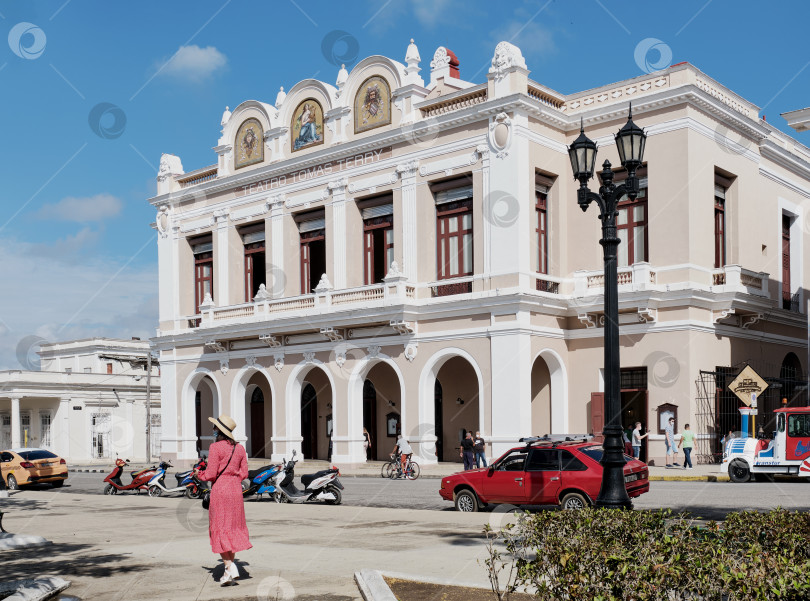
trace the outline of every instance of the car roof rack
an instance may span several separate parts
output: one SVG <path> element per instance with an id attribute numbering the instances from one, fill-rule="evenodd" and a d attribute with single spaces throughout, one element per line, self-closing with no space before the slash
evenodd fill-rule
<path id="1" fill-rule="evenodd" d="M 591 434 L 547 434 L 543 436 L 539 436 L 523 437 L 519 439 L 519 442 L 525 443 L 527 447 L 539 443 L 553 443 L 555 446 L 561 443 L 570 442 L 572 443 L 587 442 L 595 437 Z"/>

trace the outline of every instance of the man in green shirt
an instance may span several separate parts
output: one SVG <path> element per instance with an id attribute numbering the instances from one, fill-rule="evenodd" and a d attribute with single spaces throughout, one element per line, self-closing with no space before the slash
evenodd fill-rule
<path id="1" fill-rule="evenodd" d="M 684 469 L 693 469 L 691 458 L 691 453 L 694 446 L 695 435 L 693 431 L 690 430 L 690 425 L 685 423 L 685 429 L 682 433 L 678 444 L 678 448 L 683 448 L 684 454 Z"/>

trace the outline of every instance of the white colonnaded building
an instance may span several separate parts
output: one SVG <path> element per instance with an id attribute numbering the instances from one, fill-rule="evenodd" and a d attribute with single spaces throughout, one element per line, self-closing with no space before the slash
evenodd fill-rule
<path id="1" fill-rule="evenodd" d="M 24 446 L 45 448 L 65 458 L 69 464 L 108 464 L 118 456 L 138 462 L 148 461 L 160 455 L 160 385 L 159 368 L 156 361 L 151 365 L 151 378 L 147 369 L 151 343 L 139 339 L 125 340 L 105 338 L 91 338 L 40 344 L 37 353 L 40 358 L 22 358 L 28 369 L 0 371 L 0 449 L 19 448 Z M 147 418 L 151 423 L 151 436 L 147 437 Z"/>
<path id="2" fill-rule="evenodd" d="M 643 457 L 658 463 L 664 454 L 662 426 L 670 415 L 698 432 L 698 460 L 716 461 L 721 433 L 739 428 L 738 404 L 726 385 L 746 363 L 772 384 L 759 403 L 764 417 L 780 402 L 806 403 L 807 327 L 804 254 L 810 193 L 810 150 L 759 117 L 759 108 L 687 62 L 581 92 L 561 94 L 532 79 L 519 47 L 498 43 L 485 79 L 464 81 L 458 56 L 439 46 L 423 75 L 419 50 L 412 40 L 402 62 L 376 55 L 338 72 L 335 85 L 309 78 L 279 92 L 274 103 L 250 99 L 223 113 L 215 164 L 186 173 L 179 156 L 163 154 L 154 199 L 159 256 L 159 329 L 154 341 L 161 355 L 162 453 L 187 462 L 211 443 L 207 416 L 231 413 L 250 456 L 276 460 L 291 453 L 352 464 L 387 457 L 401 428 L 420 462 L 459 461 L 458 443 L 466 431 L 480 431 L 496 456 L 527 435 L 599 432 L 603 422 L 603 282 L 600 225 L 594 210 L 581 212 L 566 148 L 583 127 L 623 179 L 613 134 L 626 123 L 631 101 L 634 121 L 649 134 L 638 199 L 621 202 L 618 220 L 623 425 L 640 421 L 652 432 Z M 364 428 L 370 435 L 371 449 L 364 449 Z"/>

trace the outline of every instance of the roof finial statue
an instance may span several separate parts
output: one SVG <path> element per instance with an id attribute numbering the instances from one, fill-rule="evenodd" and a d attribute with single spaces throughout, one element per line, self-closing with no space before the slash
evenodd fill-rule
<path id="1" fill-rule="evenodd" d="M 341 64 L 341 67 L 338 73 L 336 83 L 338 90 L 336 96 L 340 96 L 342 92 L 348 78 L 348 72 L 345 67 L 345 64 Z"/>
<path id="2" fill-rule="evenodd" d="M 283 86 L 281 86 L 276 98 L 275 104 L 276 108 L 279 108 L 284 101 L 286 97 Z"/>
<path id="3" fill-rule="evenodd" d="M 231 116 L 231 113 L 228 106 L 227 105 L 222 115 L 221 122 L 221 126 L 224 128 L 227 124 Z"/>

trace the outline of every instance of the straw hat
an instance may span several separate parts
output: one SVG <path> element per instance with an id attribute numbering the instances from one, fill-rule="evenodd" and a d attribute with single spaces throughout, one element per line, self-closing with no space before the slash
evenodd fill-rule
<path id="1" fill-rule="evenodd" d="M 229 416 L 225 414 L 221 414 L 218 418 L 209 417 L 208 420 L 225 436 L 235 441 L 233 433 L 236 427 L 235 421 Z"/>

